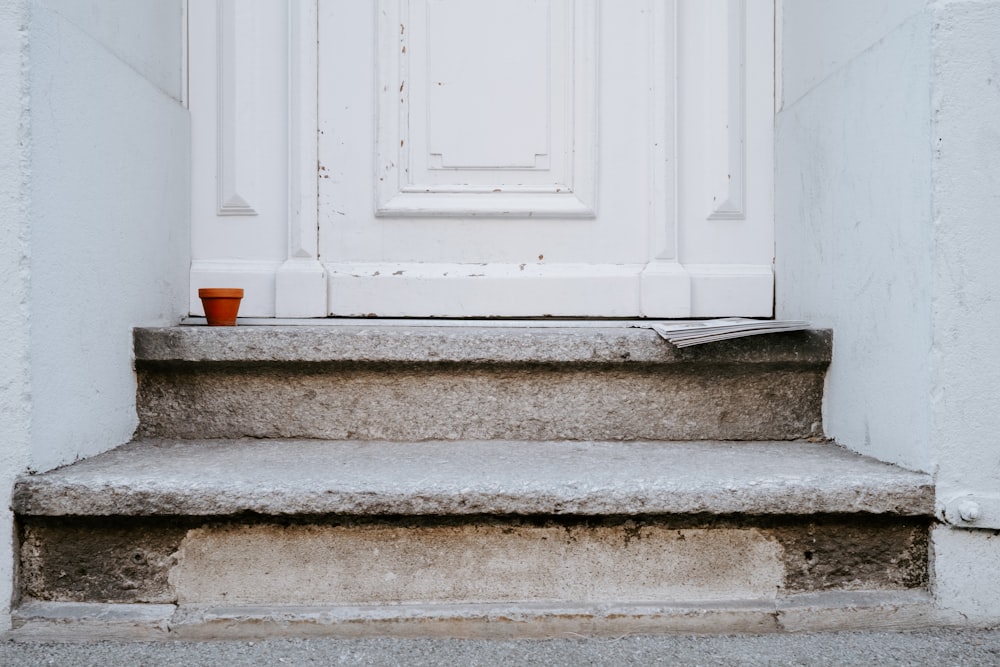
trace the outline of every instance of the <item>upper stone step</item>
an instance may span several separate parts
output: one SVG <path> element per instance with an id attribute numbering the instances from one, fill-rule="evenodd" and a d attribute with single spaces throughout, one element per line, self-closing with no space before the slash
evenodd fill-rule
<path id="1" fill-rule="evenodd" d="M 828 443 L 751 442 L 438 442 L 216 441 L 140 441 L 55 471 L 21 478 L 14 489 L 13 508 L 21 516 L 231 516 L 249 512 L 264 516 L 319 515 L 397 516 L 458 515 L 747 515 L 884 514 L 925 517 L 933 514 L 934 494 L 931 477 L 871 460 Z"/>
<path id="2" fill-rule="evenodd" d="M 831 357 L 831 334 L 822 330 L 760 336 L 677 350 L 651 330 L 605 323 L 555 327 L 529 323 L 486 326 L 427 324 L 394 325 L 269 326 L 224 328 L 186 327 L 135 330 L 135 352 L 138 377 L 139 436 L 161 438 L 309 438 L 410 441 L 429 440 L 783 440 L 820 435 L 823 378 Z"/>
<path id="3" fill-rule="evenodd" d="M 195 363 L 248 364 L 297 363 L 399 363 L 544 364 L 615 365 L 660 364 L 678 365 L 745 364 L 783 365 L 826 368 L 831 359 L 832 333 L 826 329 L 749 337 L 680 349 L 665 341 L 652 330 L 629 322 L 583 321 L 556 327 L 552 322 L 501 322 L 491 325 L 474 325 L 463 322 L 415 321 L 399 324 L 374 323 L 366 324 L 353 320 L 351 324 L 218 327 L 185 326 L 164 328 L 138 328 L 134 331 L 135 359 L 141 365 L 179 365 Z"/>

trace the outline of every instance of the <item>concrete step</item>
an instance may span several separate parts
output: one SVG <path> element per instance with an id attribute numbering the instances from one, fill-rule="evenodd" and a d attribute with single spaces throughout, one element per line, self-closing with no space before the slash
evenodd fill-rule
<path id="1" fill-rule="evenodd" d="M 121 604 L 26 601 L 13 611 L 10 640 L 32 642 L 162 641 L 251 640 L 327 637 L 349 638 L 388 637 L 400 638 L 531 639 L 614 637 L 676 633 L 728 635 L 866 630 L 907 630 L 961 624 L 961 620 L 934 607 L 926 591 L 877 590 L 790 595 L 769 600 L 706 602 L 679 601 L 656 604 L 596 605 L 548 604 L 388 605 L 362 607 L 345 605 L 315 607 L 282 605 L 240 606 L 192 606 L 169 604 Z"/>
<path id="2" fill-rule="evenodd" d="M 140 436 L 174 438 L 311 438 L 408 441 L 429 440 L 787 440 L 821 435 L 822 381 L 832 353 L 830 332 L 814 331 L 767 335 L 679 350 L 648 329 L 632 328 L 625 323 L 558 327 L 531 324 L 480 326 L 411 323 L 406 325 L 275 326 L 222 328 L 186 327 L 135 330 Z"/>
<path id="3" fill-rule="evenodd" d="M 383 632 L 527 636 L 543 626 L 582 632 L 745 629 L 758 632 L 782 610 L 799 627 L 836 625 L 849 598 L 857 603 L 844 628 L 866 615 L 916 619 L 926 617 L 927 535 L 933 511 L 932 479 L 855 455 L 827 442 L 394 442 L 290 440 L 142 440 L 59 470 L 18 480 L 12 502 L 19 520 L 21 593 L 33 632 L 68 613 L 64 604 L 119 605 L 136 610 L 169 618 L 187 636 L 239 636 L 263 625 L 336 634 Z M 104 607 L 84 607 L 80 619 L 102 618 Z"/>

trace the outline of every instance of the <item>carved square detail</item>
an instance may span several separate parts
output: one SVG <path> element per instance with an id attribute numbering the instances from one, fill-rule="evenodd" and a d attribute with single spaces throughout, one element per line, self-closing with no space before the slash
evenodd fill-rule
<path id="1" fill-rule="evenodd" d="M 597 3 L 572 0 L 382 0 L 378 4 L 377 211 L 379 216 L 504 216 L 593 217 L 596 185 L 597 99 Z"/>

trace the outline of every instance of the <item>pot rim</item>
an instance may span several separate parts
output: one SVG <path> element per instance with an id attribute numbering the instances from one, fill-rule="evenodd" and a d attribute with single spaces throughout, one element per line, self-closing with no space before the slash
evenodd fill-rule
<path id="1" fill-rule="evenodd" d="M 244 288 L 200 288 L 198 291 L 199 298 L 242 298 L 244 295 Z"/>

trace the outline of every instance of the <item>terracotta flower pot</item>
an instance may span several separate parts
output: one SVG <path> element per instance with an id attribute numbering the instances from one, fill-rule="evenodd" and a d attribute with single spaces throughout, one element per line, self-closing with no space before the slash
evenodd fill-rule
<path id="1" fill-rule="evenodd" d="M 243 288 L 200 288 L 198 293 L 203 305 L 208 326 L 235 326 L 239 307 L 244 293 Z"/>

